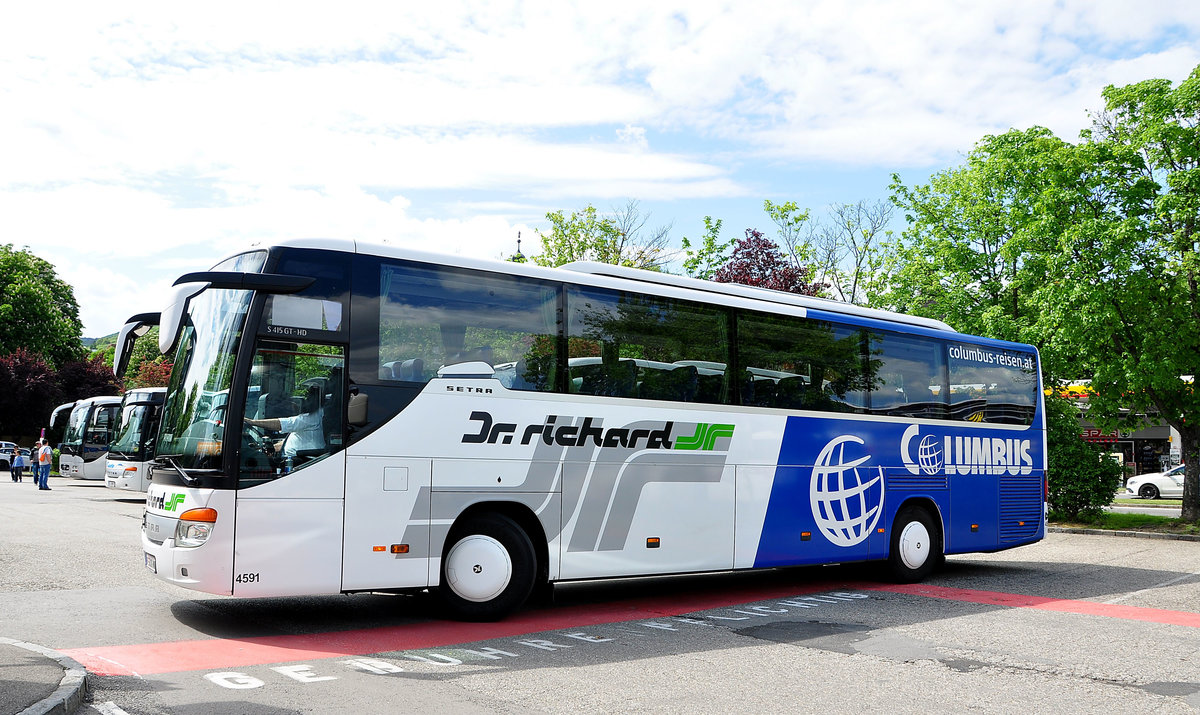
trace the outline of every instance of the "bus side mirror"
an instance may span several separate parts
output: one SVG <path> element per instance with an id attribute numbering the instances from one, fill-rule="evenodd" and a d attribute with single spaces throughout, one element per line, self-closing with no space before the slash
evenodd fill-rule
<path id="1" fill-rule="evenodd" d="M 368 410 L 368 398 L 367 394 L 355 392 L 349 396 L 347 407 L 347 418 L 350 425 L 360 427 L 366 425 L 368 420 L 367 416 Z"/>

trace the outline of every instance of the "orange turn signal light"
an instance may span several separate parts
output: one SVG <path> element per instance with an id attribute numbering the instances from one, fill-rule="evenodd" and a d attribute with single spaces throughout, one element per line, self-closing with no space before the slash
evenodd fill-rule
<path id="1" fill-rule="evenodd" d="M 180 515 L 180 520 L 199 522 L 205 522 L 214 523 L 217 519 L 217 510 L 210 508 L 196 508 L 187 510 Z"/>
<path id="2" fill-rule="evenodd" d="M 405 554 L 409 553 L 409 544 L 392 544 L 389 551 L 393 554 Z"/>

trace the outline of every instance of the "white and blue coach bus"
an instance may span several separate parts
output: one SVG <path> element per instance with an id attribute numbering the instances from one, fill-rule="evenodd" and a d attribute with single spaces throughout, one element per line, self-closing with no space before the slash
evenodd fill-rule
<path id="1" fill-rule="evenodd" d="M 395 247 L 300 239 L 250 250 L 178 280 L 174 302 L 159 315 L 134 317 L 121 335 L 123 344 L 145 323 L 160 321 L 160 348 L 175 355 L 141 534 L 146 566 L 167 582 L 206 592 L 254 597 L 434 588 L 457 617 L 492 620 L 516 609 L 541 584 L 572 580 L 878 560 L 903 582 L 923 579 L 949 554 L 998 551 L 1044 537 L 1045 432 L 1038 356 L 1033 347 L 959 334 L 944 323 L 802 296 L 598 264 L 574 264 L 557 269 L 420 253 Z"/>

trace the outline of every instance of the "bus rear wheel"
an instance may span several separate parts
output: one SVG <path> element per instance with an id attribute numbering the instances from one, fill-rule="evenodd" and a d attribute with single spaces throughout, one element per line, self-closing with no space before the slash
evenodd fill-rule
<path id="1" fill-rule="evenodd" d="M 927 509 L 919 506 L 905 506 L 900 510 L 893 524 L 888 564 L 892 578 L 899 583 L 915 583 L 921 581 L 936 569 L 944 559 L 942 535 L 937 522 Z"/>
<path id="2" fill-rule="evenodd" d="M 478 621 L 498 620 L 521 606 L 533 589 L 536 571 L 536 555 L 528 536 L 516 522 L 500 514 L 482 514 L 470 518 L 452 531 L 442 561 L 440 595 L 442 602 L 452 616 L 463 620 Z"/>

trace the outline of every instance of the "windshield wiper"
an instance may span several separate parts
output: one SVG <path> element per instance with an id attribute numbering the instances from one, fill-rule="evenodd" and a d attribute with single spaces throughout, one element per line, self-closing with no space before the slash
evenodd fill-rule
<path id="1" fill-rule="evenodd" d="M 201 481 L 198 477 L 194 477 L 190 475 L 174 461 L 174 458 L 184 456 L 181 454 L 175 454 L 173 455 L 158 455 L 154 458 L 156 463 L 160 461 L 164 462 L 176 471 L 180 475 L 186 486 L 193 487 L 201 485 Z"/>

